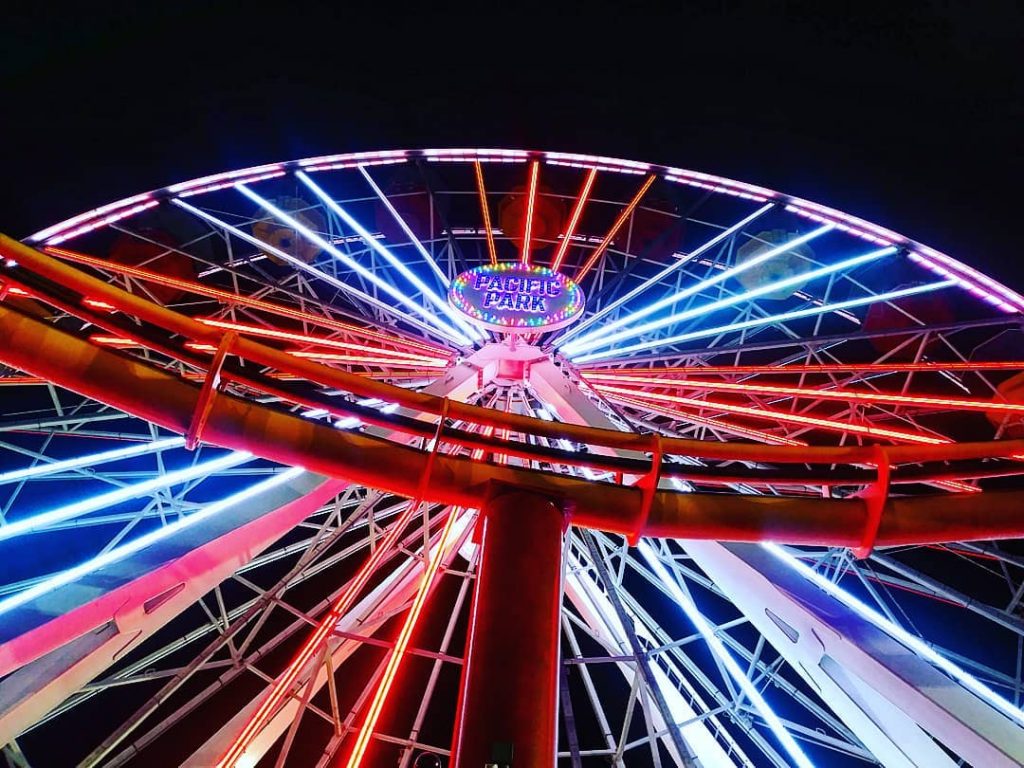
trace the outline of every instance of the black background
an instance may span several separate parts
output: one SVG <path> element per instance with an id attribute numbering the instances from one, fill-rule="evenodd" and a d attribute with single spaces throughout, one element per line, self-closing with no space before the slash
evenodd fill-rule
<path id="1" fill-rule="evenodd" d="M 85 209 L 144 190 L 221 170 L 321 153 L 397 147 L 506 146 L 601 153 L 720 173 L 840 207 L 949 252 L 1021 288 L 1020 193 L 1024 12 L 1013 0 L 967 3 L 933 1 L 917 3 L 821 3 L 711 4 L 668 11 L 654 4 L 551 6 L 487 3 L 460 9 L 424 3 L 402 7 L 383 3 L 271 6 L 196 3 L 86 4 L 68 8 L 38 3 L 9 8 L 3 21 L 0 230 L 20 237 Z"/>

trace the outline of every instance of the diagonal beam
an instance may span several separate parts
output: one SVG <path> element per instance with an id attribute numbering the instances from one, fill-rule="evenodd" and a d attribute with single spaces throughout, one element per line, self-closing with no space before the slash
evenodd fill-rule
<path id="1" fill-rule="evenodd" d="M 443 338 L 449 341 L 453 340 L 449 330 L 440 331 L 432 324 L 401 311 L 396 307 L 354 286 L 308 264 L 285 251 L 277 248 L 205 211 L 198 208 L 180 199 L 173 199 L 172 203 L 211 224 L 215 227 L 236 237 L 289 263 L 294 267 L 330 285 L 338 290 L 379 309 L 396 318 L 429 334 Z M 303 226 L 296 221 L 296 229 Z"/>
<path id="2" fill-rule="evenodd" d="M 572 357 L 573 363 L 581 363 L 610 358 L 623 354 L 741 331 L 808 317 L 812 317 L 838 311 L 890 301 L 943 289 L 956 284 L 951 280 L 939 281 L 833 303 L 818 305 L 755 319 L 681 334 Z"/>
<path id="3" fill-rule="evenodd" d="M 597 175 L 597 168 L 591 168 L 588 172 L 582 185 L 568 223 L 550 268 L 557 272 L 561 266 L 574 235 Z"/>
<path id="4" fill-rule="evenodd" d="M 560 347 L 568 340 L 580 334 L 588 327 L 650 288 L 656 285 L 673 272 L 726 241 L 773 208 L 773 203 L 764 206 L 745 217 L 677 260 L 664 268 L 655 275 L 613 302 L 612 302 L 581 322 L 575 324 L 555 341 L 554 346 Z"/>
<path id="5" fill-rule="evenodd" d="M 359 170 L 376 195 L 402 229 L 441 282 L 446 288 L 450 283 L 450 279 L 440 268 L 436 261 L 426 249 L 423 244 L 371 176 L 364 165 L 360 165 Z"/>
<path id="6" fill-rule="evenodd" d="M 790 288 L 844 271 L 850 271 L 894 253 L 895 249 L 890 247 L 843 260 L 763 285 L 758 288 L 736 294 L 639 324 L 633 323 L 655 311 L 674 304 L 679 300 L 697 294 L 700 289 L 717 282 L 731 270 L 719 273 L 708 281 L 704 281 L 622 317 L 567 345 L 564 351 L 571 355 L 584 351 L 613 344 L 624 339 L 631 338 L 672 325 L 755 299 L 782 289 Z M 622 330 L 608 335 L 613 329 L 627 326 Z M 753 259 L 740 265 L 745 268 L 754 261 Z"/>
<path id="7" fill-rule="evenodd" d="M 488 250 L 491 265 L 497 265 L 497 258 L 496 245 L 491 221 L 490 210 L 484 181 L 482 165 L 479 160 L 474 160 L 475 177 Z"/>
<path id="8" fill-rule="evenodd" d="M 575 282 L 580 283 L 598 261 L 642 199 L 657 177 L 655 174 L 650 174 L 627 205 L 622 210 L 603 240 L 593 251 L 574 276 Z"/>

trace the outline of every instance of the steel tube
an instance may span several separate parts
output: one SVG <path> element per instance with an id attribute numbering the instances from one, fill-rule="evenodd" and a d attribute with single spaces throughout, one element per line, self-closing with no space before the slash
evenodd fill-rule
<path id="1" fill-rule="evenodd" d="M 494 486 L 483 504 L 479 526 L 480 552 L 452 748 L 452 768 L 479 768 L 489 763 L 516 766 L 554 766 L 556 754 L 558 642 L 561 589 L 560 585 L 562 532 L 566 521 L 561 509 L 546 496 L 507 486 Z"/>

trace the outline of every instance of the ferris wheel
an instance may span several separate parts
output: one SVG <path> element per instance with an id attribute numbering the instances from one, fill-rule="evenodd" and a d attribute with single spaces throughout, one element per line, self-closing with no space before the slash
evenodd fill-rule
<path id="1" fill-rule="evenodd" d="M 721 766 L 1011 766 L 1024 764 L 1024 494 L 1024 297 L 965 263 L 892 231 L 813 202 L 706 173 L 606 157 L 502 148 L 373 151 L 311 158 L 210 175 L 104 205 L 17 241 L 0 236 L 0 735 L 7 764 L 19 766 Z"/>

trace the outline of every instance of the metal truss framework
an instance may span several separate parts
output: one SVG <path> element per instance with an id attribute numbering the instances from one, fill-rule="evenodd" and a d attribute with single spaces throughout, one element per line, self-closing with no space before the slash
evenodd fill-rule
<path id="1" fill-rule="evenodd" d="M 0 476 L 0 544 L 15 566 L 0 588 L 0 732 L 9 765 L 29 765 L 38 739 L 112 696 L 131 702 L 131 712 L 81 751 L 82 765 L 178 764 L 189 765 L 356 765 L 386 759 L 408 767 L 423 755 L 477 765 L 495 717 L 470 691 L 494 685 L 502 653 L 513 670 L 516 651 L 483 647 L 504 633 L 480 614 L 489 599 L 521 604 L 525 637 L 560 632 L 560 657 L 526 675 L 552 733 L 524 724 L 514 743 L 521 761 L 535 745 L 559 764 L 672 765 L 1017 765 L 1024 761 L 1024 558 L 1007 539 L 1020 538 L 1021 402 L 1011 385 L 1024 298 L 944 254 L 833 210 L 731 180 L 608 158 L 492 150 L 431 150 L 317 158 L 210 177 L 100 208 L 20 242 L 0 238 L 0 360 L 13 368 L 1 385 Z M 465 326 L 438 299 L 456 273 L 479 263 L 556 260 L 588 281 L 589 311 L 575 328 L 511 345 Z M 565 514 L 565 530 L 535 535 L 561 556 L 561 596 L 526 560 L 514 586 L 489 587 L 488 547 L 510 563 L 533 549 L 503 536 L 483 546 L 495 487 L 523 493 L 519 515 L 550 501 Z M 132 264 L 95 256 L 114 235 L 149 248 Z M 955 291 L 977 306 L 953 319 L 923 298 Z M 515 224 L 504 201 L 527 188 L 528 219 Z M 28 539 L 56 553 L 35 564 L 15 555 Z M 453 721 L 481 737 L 477 747 L 450 738 Z M 965 642 L 942 621 L 967 622 L 977 642 Z M 538 610 L 539 588 L 553 594 L 561 613 Z M 561 210 L 560 236 L 544 235 Z"/>

